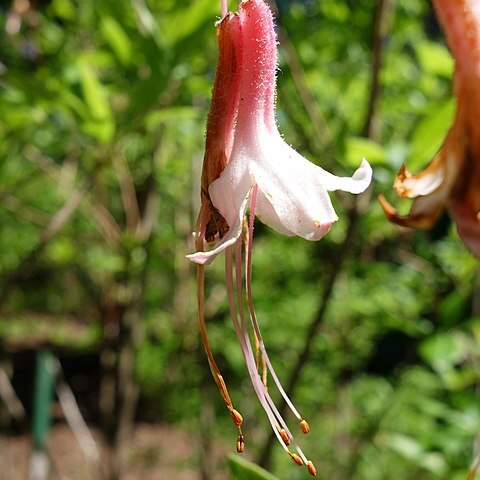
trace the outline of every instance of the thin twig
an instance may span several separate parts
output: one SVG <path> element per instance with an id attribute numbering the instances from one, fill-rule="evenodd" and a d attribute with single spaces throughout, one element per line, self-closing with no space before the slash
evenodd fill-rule
<path id="1" fill-rule="evenodd" d="M 301 99 L 314 131 L 322 146 L 326 146 L 331 144 L 332 138 L 327 124 L 322 114 L 320 107 L 307 82 L 305 73 L 299 59 L 296 51 L 285 29 L 280 26 L 279 31 L 279 38 L 283 53 L 293 78 L 298 93 Z"/>
<path id="2" fill-rule="evenodd" d="M 113 164 L 117 177 L 120 190 L 127 227 L 130 232 L 135 232 L 140 222 L 140 215 L 135 186 L 130 170 L 123 154 L 119 153 L 113 156 Z"/>
<path id="3" fill-rule="evenodd" d="M 0 291 L 0 304 L 1 306 L 11 288 L 17 281 L 22 278 L 31 267 L 34 261 L 43 250 L 48 243 L 57 235 L 64 225 L 72 216 L 79 206 L 89 187 L 89 182 L 84 182 L 84 184 L 73 191 L 62 207 L 52 216 L 48 224 L 42 233 L 37 243 L 21 261 L 16 268 L 7 275 L 3 283 L 3 287 Z"/>
<path id="4" fill-rule="evenodd" d="M 97 222 L 104 238 L 109 241 L 119 241 L 121 229 L 114 218 L 104 205 L 92 197 L 91 193 L 87 191 L 86 200 L 82 205 L 88 206 L 88 216 L 94 218 Z M 46 156 L 33 146 L 24 149 L 25 158 L 49 175 L 56 183 L 56 186 L 59 192 L 68 193 L 65 189 L 65 177 L 69 172 L 61 168 L 50 158 Z"/>
<path id="5" fill-rule="evenodd" d="M 374 140 L 378 139 L 377 113 L 380 94 L 380 76 L 383 54 L 383 48 L 388 31 L 389 25 L 390 12 L 394 5 L 394 0 L 378 0 L 375 15 L 374 29 L 372 47 L 372 63 L 371 72 L 370 93 L 366 115 L 365 123 L 362 131 L 362 135 L 367 138 Z"/>
<path id="6" fill-rule="evenodd" d="M 63 371 L 60 362 L 56 360 L 57 373 L 58 377 L 57 382 L 57 395 L 64 414 L 67 421 L 88 464 L 92 467 L 97 465 L 100 459 L 100 453 L 97 445 L 80 412 L 72 390 L 63 378 Z"/>
<path id="7" fill-rule="evenodd" d="M 14 389 L 11 383 L 8 374 L 0 363 L 0 397 L 4 402 L 7 409 L 10 415 L 14 419 L 19 422 L 23 422 L 26 417 L 26 413 L 22 403 L 16 394 Z"/>

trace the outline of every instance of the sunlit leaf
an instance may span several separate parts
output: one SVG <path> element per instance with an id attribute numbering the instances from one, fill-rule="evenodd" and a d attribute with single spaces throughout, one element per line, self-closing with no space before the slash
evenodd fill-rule
<path id="1" fill-rule="evenodd" d="M 188 120 L 190 121 L 198 117 L 198 112 L 194 108 L 190 107 L 177 106 L 175 107 L 166 108 L 156 111 L 152 112 L 146 116 L 146 120 L 145 123 L 148 130 L 151 131 L 160 125 L 167 122 L 179 122 Z"/>
<path id="2" fill-rule="evenodd" d="M 429 73 L 433 75 L 437 75 L 451 78 L 453 73 L 454 61 L 451 55 L 445 46 L 441 44 L 426 40 L 415 43 L 415 49 L 422 68 Z"/>
<path id="3" fill-rule="evenodd" d="M 460 323 L 464 317 L 469 305 L 469 296 L 464 292 L 459 290 L 455 290 L 444 298 L 439 307 L 439 315 L 444 326 L 453 326 Z"/>
<path id="4" fill-rule="evenodd" d="M 372 140 L 361 137 L 349 137 L 346 141 L 346 149 L 345 158 L 348 165 L 357 166 L 363 157 L 367 159 L 371 165 L 380 165 L 386 163 L 386 153 L 383 146 Z"/>
<path id="5" fill-rule="evenodd" d="M 55 15 L 66 20 L 73 20 L 75 17 L 75 8 L 71 0 L 53 0 L 50 7 L 53 11 Z"/>
<path id="6" fill-rule="evenodd" d="M 279 479 L 264 469 L 240 456 L 232 454 L 227 457 L 231 475 L 231 480 L 279 480 Z"/>
<path id="7" fill-rule="evenodd" d="M 387 436 L 387 443 L 392 450 L 406 458 L 410 460 L 419 461 L 421 458 L 423 453 L 423 449 L 420 443 L 415 439 L 411 437 L 401 434 L 395 433 Z"/>
<path id="8" fill-rule="evenodd" d="M 115 129 L 115 125 L 113 119 L 110 105 L 108 99 L 107 92 L 97 77 L 93 68 L 87 64 L 85 60 L 80 60 L 78 65 L 83 96 L 86 104 L 89 108 L 90 114 L 83 125 L 83 130 L 88 134 L 102 142 L 105 143 L 112 139 Z"/>
<path id="9" fill-rule="evenodd" d="M 446 134 L 453 121 L 456 104 L 454 98 L 451 98 L 430 111 L 426 117 L 422 120 L 416 128 L 411 140 L 411 151 L 407 163 L 409 170 L 415 171 L 419 169 L 434 156 L 442 144 Z"/>
<path id="10" fill-rule="evenodd" d="M 468 350 L 468 344 L 464 335 L 460 332 L 451 331 L 447 333 L 439 334 L 428 339 L 422 344 L 420 351 L 421 355 L 436 369 L 442 371 L 451 369 L 464 358 Z"/>
<path id="11" fill-rule="evenodd" d="M 99 140 L 100 142 L 105 143 L 109 142 L 112 138 L 115 131 L 115 127 L 112 121 L 107 120 L 105 121 L 96 121 L 87 121 L 83 123 L 83 131 L 89 135 Z"/>
<path id="12" fill-rule="evenodd" d="M 210 21 L 212 25 L 212 34 L 214 31 L 214 24 L 220 15 L 219 5 L 208 0 L 196 0 L 195 2 L 189 3 L 181 6 L 177 6 L 170 16 L 169 21 L 162 21 L 161 28 L 166 44 L 171 47 L 182 40 L 191 35 L 204 23 Z"/>
<path id="13" fill-rule="evenodd" d="M 105 39 L 115 53 L 122 64 L 126 65 L 130 62 L 132 50 L 132 46 L 129 38 L 122 27 L 120 25 L 113 17 L 102 17 L 100 25 L 101 31 Z"/>
<path id="14" fill-rule="evenodd" d="M 104 120 L 111 117 L 110 105 L 109 105 L 106 92 L 98 78 L 93 68 L 84 61 L 80 61 L 78 64 L 81 86 L 84 99 L 90 110 L 92 117 L 98 120 Z"/>

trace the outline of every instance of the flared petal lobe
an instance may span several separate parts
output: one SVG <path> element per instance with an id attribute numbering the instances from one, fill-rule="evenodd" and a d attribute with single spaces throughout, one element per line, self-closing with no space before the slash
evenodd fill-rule
<path id="1" fill-rule="evenodd" d="M 465 151 L 465 144 L 464 131 L 460 117 L 450 130 L 441 149 L 427 167 L 421 172 L 415 175 L 410 174 L 403 165 L 394 181 L 394 188 L 399 196 L 415 199 L 408 215 L 402 216 L 381 196 L 380 201 L 389 220 L 402 226 L 423 229 L 431 228 L 435 223 L 442 212 L 449 204 L 450 199 L 458 189 L 459 178 L 464 167 Z M 457 117 L 462 116 L 458 112 Z"/>
<path id="2" fill-rule="evenodd" d="M 280 232 L 298 236 L 315 241 L 321 239 L 329 230 L 331 226 L 338 218 L 334 210 L 328 191 L 340 189 L 350 191 L 360 192 L 367 188 L 371 180 L 371 168 L 365 160 L 353 178 L 342 178 L 332 175 L 307 160 L 285 143 L 278 133 L 270 138 L 269 143 L 254 155 L 255 161 L 251 162 L 249 171 L 261 193 L 256 213 L 263 223 Z"/>

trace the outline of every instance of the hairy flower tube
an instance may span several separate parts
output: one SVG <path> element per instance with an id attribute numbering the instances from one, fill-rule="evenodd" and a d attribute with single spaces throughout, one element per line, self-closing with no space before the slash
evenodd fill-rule
<path id="1" fill-rule="evenodd" d="M 458 233 L 473 254 L 480 258 L 480 76 L 480 2 L 476 0 L 433 0 L 435 10 L 446 35 L 447 41 L 455 58 L 454 92 L 457 102 L 456 116 L 440 150 L 425 169 L 416 175 L 411 175 L 403 165 L 394 182 L 394 190 L 401 196 L 415 199 L 408 215 L 402 216 L 381 196 L 380 201 L 388 218 L 399 225 L 417 228 L 431 228 L 444 209 L 448 209 L 456 225 Z"/>
<path id="2" fill-rule="evenodd" d="M 321 239 L 337 219 L 328 192 L 338 190 L 361 193 L 370 185 L 372 173 L 370 165 L 364 159 L 353 177 L 337 177 L 306 160 L 284 141 L 277 128 L 275 120 L 275 99 L 277 56 L 277 44 L 272 13 L 263 0 L 245 0 L 240 3 L 238 12 L 225 14 L 217 26 L 219 56 L 207 129 L 201 191 L 201 207 L 194 233 L 196 252 L 187 257 L 198 265 L 198 307 L 201 333 L 212 373 L 239 432 L 237 449 L 240 453 L 244 448 L 244 439 L 241 428 L 243 419 L 233 405 L 208 343 L 203 309 L 204 265 L 211 263 L 220 253 L 225 253 L 226 286 L 233 324 L 243 353 L 254 390 L 266 413 L 278 441 L 296 464 L 305 465 L 313 476 L 316 472 L 313 463 L 306 458 L 272 399 L 266 385 L 268 371 L 282 397 L 298 420 L 302 432 L 307 434 L 310 428 L 286 394 L 275 372 L 265 347 L 254 307 L 251 285 L 252 269 L 252 242 L 255 217 L 283 235 L 297 235 L 312 241 Z"/>

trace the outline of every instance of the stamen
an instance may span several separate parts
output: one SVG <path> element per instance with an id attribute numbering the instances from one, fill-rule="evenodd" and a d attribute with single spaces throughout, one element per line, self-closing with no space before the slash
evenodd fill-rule
<path id="1" fill-rule="evenodd" d="M 213 358 L 213 355 L 210 350 L 211 357 L 215 370 L 215 378 L 221 394 L 227 404 L 227 408 L 231 411 L 234 409 L 225 383 L 223 377 L 220 373 L 217 367 Z M 208 340 L 205 341 L 209 349 Z M 208 353 L 207 356 L 208 359 Z"/>
<path id="2" fill-rule="evenodd" d="M 227 0 L 221 0 L 221 13 L 223 19 L 227 13 Z"/>
<path id="3" fill-rule="evenodd" d="M 264 355 L 262 353 L 262 381 L 266 388 L 268 388 L 267 385 L 267 375 L 268 371 L 267 366 Z"/>
<path id="4" fill-rule="evenodd" d="M 237 313 L 235 306 L 235 300 L 233 282 L 233 256 L 232 247 L 227 247 L 225 255 L 225 264 L 227 293 L 233 325 L 245 359 L 250 378 L 256 394 L 260 402 L 266 413 L 273 430 L 279 442 L 286 452 L 290 454 L 279 433 L 280 428 L 268 400 L 271 400 L 260 378 L 256 369 L 255 360 L 249 336 L 248 335 L 242 301 L 241 262 L 241 239 L 236 244 L 237 253 L 236 257 L 240 259 L 240 265 L 237 264 L 237 273 L 236 278 L 239 303 L 239 311 L 241 322 L 241 326 L 238 320 Z"/>
<path id="5" fill-rule="evenodd" d="M 302 431 L 303 434 L 308 434 L 310 430 L 310 429 L 309 425 L 306 420 L 302 419 L 300 422 L 300 427 Z"/>
<path id="6" fill-rule="evenodd" d="M 259 362 L 260 350 L 259 341 L 257 336 L 255 334 L 255 358 L 257 369 L 258 371 L 260 360 Z"/>
<path id="7" fill-rule="evenodd" d="M 268 372 L 266 363 L 263 354 L 260 357 L 261 350 L 260 346 L 260 342 L 256 334 L 254 335 L 255 339 L 255 358 L 257 370 L 261 370 L 261 375 L 262 381 L 266 388 L 268 389 L 267 383 L 268 377 L 267 379 Z"/>
<path id="8" fill-rule="evenodd" d="M 242 259 L 243 241 L 241 238 L 237 240 L 235 248 L 235 263 L 236 267 L 235 280 L 237 292 L 236 298 L 238 305 L 238 313 L 240 317 L 240 321 L 238 320 L 235 298 L 233 279 L 233 255 L 232 247 L 226 248 L 225 261 L 226 281 L 227 293 L 233 325 L 245 359 L 250 378 L 256 394 L 267 415 L 272 428 L 280 444 L 297 465 L 305 465 L 309 462 L 296 442 L 270 396 L 258 373 L 250 337 L 248 332 L 243 303 L 242 270 Z M 285 436 L 280 433 L 283 429 L 290 440 L 295 446 L 298 453 L 292 453 L 288 448 Z"/>
<path id="9" fill-rule="evenodd" d="M 255 345 L 255 355 L 257 370 L 260 370 L 260 355 L 261 351 L 260 346 L 260 340 L 254 331 Z M 250 227 L 245 220 L 244 225 L 244 237 L 245 245 L 251 245 L 250 237 L 250 231 L 253 235 L 253 227 L 250 221 Z M 267 376 L 268 372 L 265 360 L 263 354 L 261 356 L 261 376 L 263 384 L 267 387 Z M 253 187 L 253 191 L 252 195 L 254 195 L 253 202 L 253 208 L 255 208 L 256 198 L 258 188 L 256 185 Z M 243 299 L 243 293 L 242 296 Z"/>
<path id="10" fill-rule="evenodd" d="M 236 449 L 238 453 L 243 453 L 245 448 L 244 438 L 243 435 L 239 434 L 238 439 L 237 437 Z"/>
<path id="11" fill-rule="evenodd" d="M 295 463 L 299 466 L 303 466 L 303 462 L 301 458 L 296 454 L 294 453 L 290 453 L 290 456 Z"/>
<path id="12" fill-rule="evenodd" d="M 204 313 L 204 265 L 199 265 L 197 269 L 197 297 L 198 309 L 199 323 L 202 340 L 211 372 L 222 396 L 226 404 L 230 411 L 234 410 L 232 402 L 229 395 L 228 390 L 218 367 L 214 359 L 212 351 L 209 344 L 206 328 Z"/>
<path id="13" fill-rule="evenodd" d="M 316 468 L 311 460 L 307 462 L 307 467 L 308 471 L 312 476 L 316 476 L 317 472 Z"/>
<path id="14" fill-rule="evenodd" d="M 242 416 L 237 410 L 233 409 L 230 411 L 234 424 L 237 426 L 241 426 L 243 422 L 243 418 Z"/>
<path id="15" fill-rule="evenodd" d="M 256 336 L 258 339 L 261 352 L 265 362 L 280 393 L 286 403 L 292 412 L 300 422 L 303 420 L 300 414 L 291 401 L 284 390 L 272 365 L 265 347 L 258 322 L 256 316 L 253 300 L 251 284 L 252 272 L 252 256 L 253 236 L 256 202 L 258 190 L 258 186 L 256 185 L 251 189 L 251 198 L 248 242 L 246 248 L 246 285 L 248 306 L 251 320 Z"/>
<path id="16" fill-rule="evenodd" d="M 289 436 L 284 428 L 281 428 L 279 432 L 282 439 L 287 446 L 290 445 L 291 441 Z"/>
<path id="17" fill-rule="evenodd" d="M 281 435 L 282 428 L 288 436 L 290 441 L 294 446 L 303 462 L 306 464 L 308 460 L 307 459 L 288 427 L 285 421 L 281 415 L 272 399 L 263 384 L 261 384 L 262 389 L 262 393 L 265 399 L 268 403 L 276 421 L 278 422 L 277 427 L 278 431 L 274 429 L 275 433 L 277 437 L 283 440 L 279 442 L 283 445 L 281 446 L 287 445 Z M 287 451 L 290 456 L 290 452 L 287 448 Z M 272 423 L 272 429 L 274 426 Z M 278 427 L 279 423 L 280 427 Z"/>
<path id="18" fill-rule="evenodd" d="M 302 459 L 305 465 L 306 463 L 307 465 L 308 461 L 305 455 L 301 449 L 298 445 L 297 443 L 296 445 L 296 449 L 298 453 Z"/>

